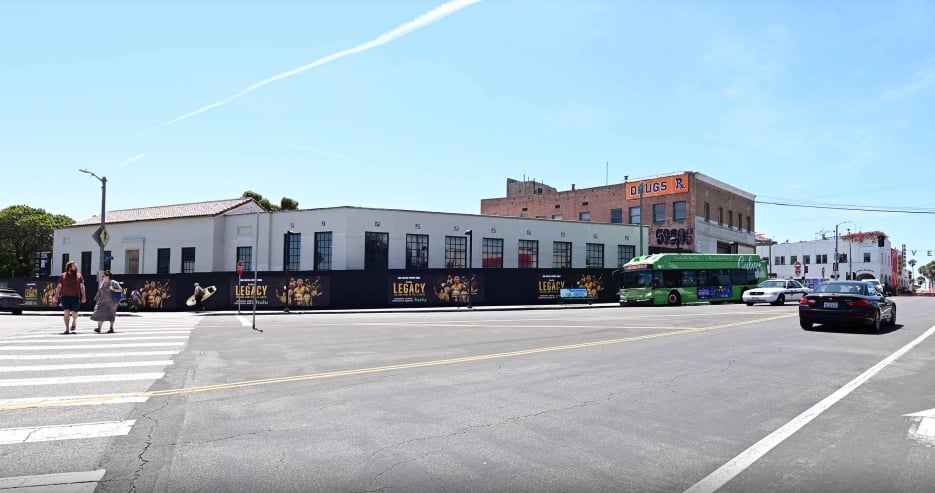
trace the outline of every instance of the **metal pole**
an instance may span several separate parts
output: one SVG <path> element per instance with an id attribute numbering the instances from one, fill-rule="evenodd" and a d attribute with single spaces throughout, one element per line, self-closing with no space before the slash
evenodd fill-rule
<path id="1" fill-rule="evenodd" d="M 643 246 L 644 241 L 642 224 L 643 224 L 642 218 L 644 213 L 643 208 L 643 185 L 641 180 L 638 186 L 639 196 L 639 212 L 640 210 L 639 219 L 640 245 L 640 256 L 644 255 Z"/>
<path id="2" fill-rule="evenodd" d="M 833 267 L 834 273 L 833 275 L 835 279 L 839 279 L 838 268 L 838 263 L 839 259 L 838 252 L 838 225 L 836 225 L 835 230 L 835 241 L 834 260 Z"/>
<path id="3" fill-rule="evenodd" d="M 256 215 L 255 239 L 254 244 L 254 251 L 252 255 L 252 259 L 254 264 L 253 295 L 253 324 L 252 329 L 260 332 L 264 332 L 256 327 L 256 314 L 257 302 L 258 280 L 258 252 L 259 230 L 259 210 L 257 210 Z"/>
<path id="4" fill-rule="evenodd" d="M 106 225 L 106 185 L 107 181 L 106 177 L 102 177 L 100 180 L 102 184 L 102 193 L 101 216 L 101 231 L 103 232 Z M 100 246 L 99 273 L 97 281 L 100 282 L 103 276 L 103 273 L 105 269 L 104 252 L 105 247 L 102 242 Z"/>

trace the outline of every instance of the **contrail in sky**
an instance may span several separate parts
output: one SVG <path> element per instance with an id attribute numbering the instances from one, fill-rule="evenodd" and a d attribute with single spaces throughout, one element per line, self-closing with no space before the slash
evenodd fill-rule
<path id="1" fill-rule="evenodd" d="M 235 94 L 169 120 L 159 125 L 132 135 L 128 139 L 140 136 L 145 134 L 183 121 L 229 103 L 271 83 L 297 75 L 330 62 L 349 56 L 361 53 L 388 43 L 429 25 L 476 3 L 482 0 L 451 0 L 425 13 L 414 19 L 378 36 L 372 40 L 348 49 L 329 55 L 297 68 L 277 74 L 255 83 Z"/>

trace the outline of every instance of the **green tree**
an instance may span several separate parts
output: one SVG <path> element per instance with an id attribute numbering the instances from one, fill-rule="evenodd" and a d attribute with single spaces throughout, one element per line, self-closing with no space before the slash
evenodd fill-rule
<path id="1" fill-rule="evenodd" d="M 286 197 L 282 197 L 279 206 L 272 204 L 269 200 L 258 193 L 247 189 L 242 196 L 244 198 L 251 198 L 257 201 L 265 209 L 269 211 L 290 210 L 294 210 L 298 209 L 298 203 L 296 200 Z"/>
<path id="2" fill-rule="evenodd" d="M 42 209 L 38 209 L 25 205 L 13 205 L 0 211 L 0 276 L 4 276 L 9 273 L 15 277 L 36 275 L 35 257 L 37 252 L 52 250 L 53 236 L 54 230 L 68 226 L 76 222 L 68 216 L 51 214 Z"/>

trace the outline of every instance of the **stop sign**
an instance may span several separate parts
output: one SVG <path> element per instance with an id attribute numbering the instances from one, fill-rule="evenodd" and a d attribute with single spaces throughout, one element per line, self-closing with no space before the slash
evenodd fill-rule
<path id="1" fill-rule="evenodd" d="M 242 261 L 238 261 L 237 264 L 237 272 L 238 276 L 242 276 L 244 269 L 244 265 Z"/>
<path id="2" fill-rule="evenodd" d="M 794 266 L 795 274 L 798 275 L 801 273 L 801 269 L 802 265 L 801 262 L 797 261 L 794 264 Z"/>

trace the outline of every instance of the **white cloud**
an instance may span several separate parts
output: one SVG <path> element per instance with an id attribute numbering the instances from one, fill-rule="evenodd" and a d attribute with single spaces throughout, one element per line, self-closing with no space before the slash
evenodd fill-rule
<path id="1" fill-rule="evenodd" d="M 926 89 L 931 86 L 935 85 L 935 58 L 928 61 L 925 67 L 915 72 L 910 82 L 890 89 L 884 92 L 882 96 L 883 99 L 897 99 L 907 97 Z"/>
<path id="2" fill-rule="evenodd" d="M 133 138 L 183 121 L 229 103 L 269 84 L 291 77 L 336 60 L 361 53 L 388 43 L 429 25 L 476 3 L 482 0 L 451 0 L 425 13 L 414 19 L 357 46 L 328 55 L 303 66 L 277 74 L 250 85 L 240 92 L 169 120 L 152 128 L 139 132 L 127 138 Z"/>
<path id="3" fill-rule="evenodd" d="M 135 155 L 128 159 L 122 162 L 121 165 L 126 166 L 128 166 L 143 159 L 146 155 L 142 153 L 138 153 L 140 154 Z"/>

